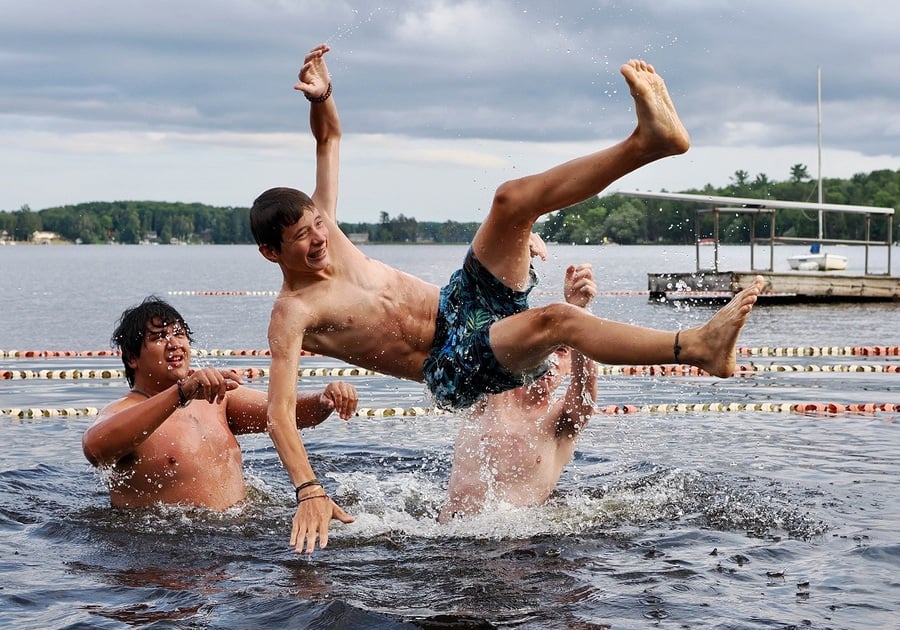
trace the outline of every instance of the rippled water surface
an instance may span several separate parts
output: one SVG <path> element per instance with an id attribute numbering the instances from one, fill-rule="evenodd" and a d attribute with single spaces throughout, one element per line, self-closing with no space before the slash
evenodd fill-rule
<path id="1" fill-rule="evenodd" d="M 732 379 L 604 373 L 599 405 L 645 405 L 641 413 L 595 415 L 551 502 L 536 509 L 502 509 L 444 526 L 434 521 L 446 492 L 457 415 L 355 417 L 349 424 L 333 420 L 303 434 L 314 465 L 331 493 L 357 520 L 334 528 L 328 549 L 302 559 L 288 549 L 292 491 L 267 435 L 241 437 L 251 498 L 245 505 L 222 514 L 173 508 L 127 512 L 110 509 L 102 480 L 81 454 L 80 437 L 92 416 L 0 417 L 0 628 L 194 628 L 285 627 L 308 628 L 593 628 L 597 627 L 836 628 L 894 627 L 900 607 L 900 412 L 806 414 L 758 409 L 764 403 L 900 404 L 899 356 L 839 352 L 774 356 L 785 348 L 900 347 L 900 306 L 890 303 L 759 306 L 740 339 L 742 347 L 772 350 L 769 355 L 738 358 L 754 370 Z M 120 311 L 152 292 L 171 300 L 195 329 L 197 350 L 264 348 L 268 313 L 280 274 L 251 247 L 20 247 L 0 247 L 1 350 L 108 350 L 108 338 Z M 692 325 L 708 318 L 712 307 L 653 305 L 644 294 L 647 272 L 692 270 L 694 248 L 555 246 L 551 260 L 537 265 L 543 280 L 534 302 L 556 299 L 565 263 L 592 261 L 603 293 L 592 309 L 598 315 L 663 328 Z M 117 357 L 1 358 L 0 371 L 31 372 L 35 377 L 0 380 L 0 409 L 98 408 L 126 390 L 121 378 L 51 378 L 46 371 L 119 369 Z M 465 248 L 453 246 L 369 246 L 369 254 L 441 284 L 462 258 Z M 378 376 L 352 377 L 365 407 L 380 409 L 429 405 L 422 386 Z M 264 356 L 197 356 L 193 363 L 266 368 Z M 743 250 L 724 248 L 724 268 L 741 266 Z M 343 367 L 328 359 L 304 359 L 302 367 Z M 327 376 L 303 378 L 300 386 L 319 387 Z M 267 380 L 255 379 L 249 386 L 265 389 Z"/>

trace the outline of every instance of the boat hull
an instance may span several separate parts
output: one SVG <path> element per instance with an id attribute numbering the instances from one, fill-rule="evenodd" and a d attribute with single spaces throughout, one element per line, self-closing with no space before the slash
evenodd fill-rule
<path id="1" fill-rule="evenodd" d="M 788 261 L 792 270 L 813 271 L 836 271 L 845 270 L 847 265 L 847 258 L 843 256 L 831 253 L 811 253 L 807 254 L 801 254 L 789 257 Z"/>

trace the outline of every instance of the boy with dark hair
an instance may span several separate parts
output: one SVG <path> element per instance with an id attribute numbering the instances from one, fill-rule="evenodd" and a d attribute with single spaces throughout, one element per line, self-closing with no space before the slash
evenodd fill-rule
<path id="1" fill-rule="evenodd" d="M 318 488 L 309 489 L 304 483 L 315 478 L 303 445 L 292 425 L 298 362 L 302 350 L 319 353 L 391 375 L 426 383 L 441 407 L 466 408 L 484 395 L 518 387 L 544 373 L 547 359 L 561 344 L 573 347 L 590 359 L 611 364 L 685 362 L 724 378 L 734 373 L 736 340 L 764 283 L 760 277 L 703 325 L 677 332 L 655 330 L 597 318 L 579 307 L 563 302 L 529 309 L 528 296 L 536 281 L 530 263 L 529 239 L 537 218 L 594 196 L 618 178 L 650 162 L 687 151 L 690 143 L 661 77 L 644 61 L 632 60 L 620 68 L 634 99 L 638 122 L 633 132 L 621 143 L 531 176 L 506 182 L 497 189 L 488 215 L 476 234 L 462 267 L 443 289 L 365 256 L 338 228 L 336 216 L 341 128 L 324 56 L 330 48 L 322 44 L 307 54 L 295 87 L 311 102 L 310 125 L 316 144 L 316 189 L 311 197 L 291 188 L 273 188 L 259 195 L 250 211 L 251 227 L 262 255 L 282 268 L 283 284 L 272 311 L 268 334 L 272 358 L 269 397 L 270 435 L 294 485 L 301 488 L 290 541 L 298 552 L 326 546 L 329 520 L 350 517 Z"/>
<path id="2" fill-rule="evenodd" d="M 236 371 L 208 367 L 193 371 L 190 366 L 191 330 L 178 311 L 162 299 L 152 296 L 122 314 L 111 341 L 120 349 L 131 391 L 105 407 L 83 436 L 83 452 L 92 465 L 110 467 L 109 492 L 112 505 L 125 508 L 145 507 L 159 503 L 183 504 L 224 511 L 246 497 L 241 454 L 235 435 L 267 431 L 267 395 L 241 385 L 242 379 Z M 316 426 L 335 411 L 345 420 L 356 412 L 357 394 L 354 387 L 338 381 L 327 384 L 323 391 L 297 396 L 293 418 L 296 429 Z"/>

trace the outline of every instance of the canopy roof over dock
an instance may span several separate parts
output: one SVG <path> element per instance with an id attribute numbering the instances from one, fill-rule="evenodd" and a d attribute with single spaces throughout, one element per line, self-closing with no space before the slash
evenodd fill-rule
<path id="1" fill-rule="evenodd" d="M 614 194 L 646 198 L 690 202 L 707 205 L 751 209 L 794 209 L 818 211 L 884 215 L 894 215 L 895 208 L 825 203 L 783 201 L 772 199 L 760 199 L 685 193 L 654 192 L 621 190 Z"/>

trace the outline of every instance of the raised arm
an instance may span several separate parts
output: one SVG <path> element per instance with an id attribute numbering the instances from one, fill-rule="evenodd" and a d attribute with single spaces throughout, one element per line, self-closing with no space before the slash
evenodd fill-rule
<path id="1" fill-rule="evenodd" d="M 346 523 L 354 520 L 331 500 L 317 482 L 301 437 L 296 427 L 297 385 L 299 361 L 306 324 L 298 309 L 293 308 L 283 299 L 278 299 L 274 305 L 269 328 L 269 343 L 271 354 L 271 367 L 268 394 L 268 432 L 294 487 L 298 489 L 296 493 L 298 504 L 292 523 L 290 544 L 298 552 L 312 553 L 315 548 L 317 538 L 321 549 L 327 546 L 329 521 L 334 518 Z"/>
<path id="2" fill-rule="evenodd" d="M 569 384 L 564 397 L 560 415 L 557 421 L 557 437 L 561 439 L 565 438 L 574 439 L 589 421 L 595 407 L 597 371 L 595 362 L 574 349 L 570 349 L 571 354 L 571 374 Z M 577 266 L 571 265 L 567 268 L 564 286 L 565 301 L 585 309 L 596 295 L 597 291 L 591 265 L 582 264 Z"/>
<path id="3" fill-rule="evenodd" d="M 311 50 L 305 59 L 294 88 L 302 92 L 310 102 L 310 127 L 316 142 L 316 184 L 312 200 L 321 213 L 336 222 L 336 212 L 339 177 L 339 147 L 341 135 L 340 121 L 332 91 L 332 82 L 323 56 L 331 49 L 325 44 L 321 44 Z"/>
<path id="4" fill-rule="evenodd" d="M 595 362 L 572 348 L 572 371 L 569 384 L 563 400 L 562 411 L 557 421 L 557 438 L 562 439 L 574 439 L 585 427 L 594 412 L 596 396 L 597 371 Z"/>

